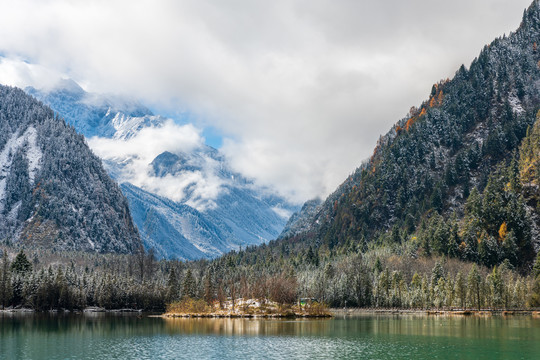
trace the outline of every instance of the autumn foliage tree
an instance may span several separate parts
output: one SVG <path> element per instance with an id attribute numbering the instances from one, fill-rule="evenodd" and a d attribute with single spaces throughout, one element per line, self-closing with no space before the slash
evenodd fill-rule
<path id="1" fill-rule="evenodd" d="M 269 280 L 270 283 L 268 287 L 269 289 L 269 296 L 271 300 L 281 304 L 292 304 L 296 302 L 297 298 L 297 293 L 298 285 L 296 277 L 292 275 L 281 273 L 281 274 L 270 279 Z"/>

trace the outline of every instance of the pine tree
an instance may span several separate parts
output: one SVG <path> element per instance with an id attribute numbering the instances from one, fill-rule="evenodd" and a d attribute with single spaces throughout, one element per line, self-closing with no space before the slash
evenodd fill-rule
<path id="1" fill-rule="evenodd" d="M 448 239 L 447 251 L 447 255 L 450 257 L 454 258 L 458 257 L 459 253 L 459 244 L 458 225 L 456 221 L 453 221 L 450 227 Z"/>
<path id="2" fill-rule="evenodd" d="M 444 270 L 441 263 L 438 261 L 437 261 L 434 266 L 432 270 L 431 276 L 431 280 L 432 286 L 434 286 L 438 283 L 439 279 L 444 278 Z"/>
<path id="3" fill-rule="evenodd" d="M 533 271 L 532 273 L 535 279 L 536 278 L 540 276 L 540 250 L 537 254 L 535 262 L 533 267 Z"/>
<path id="4" fill-rule="evenodd" d="M 458 272 L 455 279 L 454 286 L 454 292 L 456 297 L 459 302 L 459 308 L 464 309 L 466 304 L 467 286 L 461 272 Z"/>
<path id="5" fill-rule="evenodd" d="M 409 302 L 410 302 L 409 306 L 413 308 L 421 308 L 422 306 L 422 295 L 421 291 L 422 287 L 421 281 L 422 282 L 421 278 L 417 272 L 415 272 L 411 280 L 411 282 L 409 288 Z"/>
<path id="6" fill-rule="evenodd" d="M 196 298 L 197 296 L 197 292 L 196 281 L 192 273 L 191 269 L 188 269 L 184 278 L 182 292 L 182 298 Z"/>
<path id="7" fill-rule="evenodd" d="M 11 263 L 11 268 L 14 272 L 19 274 L 24 275 L 32 271 L 32 265 L 26 256 L 22 249 L 20 251 L 15 258 L 12 264 Z"/>
<path id="8" fill-rule="evenodd" d="M 490 293 L 491 305 L 496 308 L 500 308 L 504 302 L 504 284 L 503 279 L 499 270 L 497 266 L 494 266 L 492 273 L 488 277 L 488 282 L 490 289 Z"/>
<path id="9" fill-rule="evenodd" d="M 7 251 L 3 250 L 2 261 L 0 265 L 0 304 L 3 310 L 9 304 L 12 298 L 13 294 L 12 284 L 11 282 L 10 263 L 8 257 Z"/>
<path id="10" fill-rule="evenodd" d="M 481 284 L 482 279 L 478 271 L 476 264 L 473 265 L 468 275 L 467 283 L 468 287 L 468 292 L 469 302 L 474 308 L 475 306 L 479 311 L 481 307 L 481 300 L 482 282 Z"/>
<path id="11" fill-rule="evenodd" d="M 167 293 L 166 297 L 168 302 L 172 302 L 177 300 L 179 295 L 179 286 L 178 281 L 174 267 L 172 267 L 170 271 L 168 280 L 167 285 Z"/>
<path id="12" fill-rule="evenodd" d="M 212 268 L 209 268 L 204 278 L 204 299 L 208 304 L 212 304 L 215 298 L 215 289 L 214 284 L 213 273 Z M 243 287 L 247 289 L 247 281 Z"/>

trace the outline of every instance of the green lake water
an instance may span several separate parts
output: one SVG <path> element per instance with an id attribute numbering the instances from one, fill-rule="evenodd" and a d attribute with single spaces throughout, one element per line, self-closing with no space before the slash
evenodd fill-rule
<path id="1" fill-rule="evenodd" d="M 540 320 L 527 316 L 462 317 L 406 315 L 367 315 L 350 318 L 338 318 L 319 320 L 260 320 L 238 319 L 169 319 L 106 314 L 76 315 L 0 314 L 0 359 L 235 359 L 540 359 Z"/>

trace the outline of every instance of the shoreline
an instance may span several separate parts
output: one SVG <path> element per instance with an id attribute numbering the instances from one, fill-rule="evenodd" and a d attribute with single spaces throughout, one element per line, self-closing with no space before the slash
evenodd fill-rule
<path id="1" fill-rule="evenodd" d="M 540 317 L 540 310 L 529 310 L 521 309 L 517 310 L 497 309 L 483 309 L 479 310 L 465 309 L 446 310 L 408 309 L 379 309 L 357 308 L 344 309 L 342 308 L 331 308 L 329 310 L 333 316 L 338 316 L 345 317 L 350 316 L 375 315 L 411 315 L 434 316 L 525 316 Z"/>
<path id="2" fill-rule="evenodd" d="M 146 312 L 140 309 L 130 309 L 126 308 L 122 309 L 108 309 L 96 307 L 89 307 L 82 310 L 53 309 L 44 311 L 40 311 L 29 308 L 12 308 L 0 309 L 0 314 L 84 314 L 107 313 L 112 313 L 117 314 L 121 313 L 128 314 L 141 314 Z"/>
<path id="3" fill-rule="evenodd" d="M 200 313 L 165 313 L 147 312 L 135 309 L 108 309 L 93 307 L 80 310 L 59 310 L 37 311 L 30 308 L 4 309 L 0 309 L 0 315 L 5 314 L 73 314 L 89 315 L 101 313 L 102 314 L 131 314 L 139 316 L 154 317 L 167 319 L 180 318 L 234 318 L 257 319 L 320 319 L 336 317 L 348 317 L 380 315 L 445 316 L 529 316 L 536 318 L 540 318 L 540 310 L 528 310 L 524 309 L 514 310 L 497 309 L 465 310 L 461 309 L 449 310 L 405 309 L 350 308 L 330 308 L 327 313 L 321 314 L 295 313 L 291 312 L 275 313 L 244 313 L 238 312 Z"/>
<path id="4" fill-rule="evenodd" d="M 318 318 L 320 319 L 333 317 L 334 315 L 330 312 L 326 314 L 313 314 L 291 313 L 260 314 L 238 313 L 170 313 L 166 313 L 159 315 L 150 315 L 150 317 L 157 317 L 166 319 L 183 318 L 232 318 L 255 319 L 294 319 L 309 318 L 314 319 Z"/>

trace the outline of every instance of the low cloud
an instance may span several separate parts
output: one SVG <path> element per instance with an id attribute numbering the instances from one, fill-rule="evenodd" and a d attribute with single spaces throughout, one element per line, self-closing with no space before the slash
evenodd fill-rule
<path id="1" fill-rule="evenodd" d="M 119 182 L 129 182 L 146 190 L 176 201 L 182 201 L 199 210 L 203 211 L 214 206 L 218 195 L 223 192 L 222 186 L 224 182 L 216 174 L 219 165 L 215 160 L 203 155 L 199 161 L 202 170 L 194 171 L 185 171 L 175 174 L 168 174 L 162 177 L 155 176 L 151 164 L 156 157 L 166 151 L 178 154 L 188 154 L 204 146 L 204 139 L 200 136 L 200 131 L 190 124 L 181 126 L 176 124 L 171 120 L 167 120 L 162 127 L 145 128 L 135 136 L 126 140 L 95 137 L 88 140 L 89 145 L 96 154 L 103 159 L 118 165 L 116 173 Z"/>
<path id="2" fill-rule="evenodd" d="M 54 86 L 63 76 L 63 74 L 41 65 L 29 63 L 17 58 L 7 58 L 0 56 L 0 84 L 5 84 L 22 88 L 29 86 L 46 89 Z"/>
<path id="3" fill-rule="evenodd" d="M 16 5 L 3 7 L 0 13 L 0 53 L 7 58 L 19 58 L 73 78 L 89 91 L 124 94 L 140 98 L 167 112 L 188 111 L 200 129 L 210 125 L 225 135 L 224 149 L 237 170 L 264 184 L 275 186 L 293 199 L 300 200 L 328 194 L 371 153 L 380 134 L 384 133 L 414 105 L 418 105 L 428 97 L 431 85 L 442 78 L 451 77 L 462 63 L 469 64 L 484 45 L 494 38 L 517 28 L 524 9 L 532 0 L 420 0 L 402 1 L 344 0 L 340 1 L 318 0 L 233 1 L 185 0 L 128 1 L 124 0 L 73 1 L 67 0 L 18 0 Z"/>
<path id="4" fill-rule="evenodd" d="M 119 140 L 96 137 L 89 139 L 89 144 L 99 156 L 105 159 L 128 157 L 137 157 L 140 161 L 148 164 L 158 155 L 165 151 L 176 152 L 188 152 L 194 149 L 202 146 L 204 139 L 200 136 L 200 131 L 191 124 L 181 126 L 176 124 L 171 120 L 166 120 L 163 126 L 143 128 L 135 137 L 125 140 Z"/>

